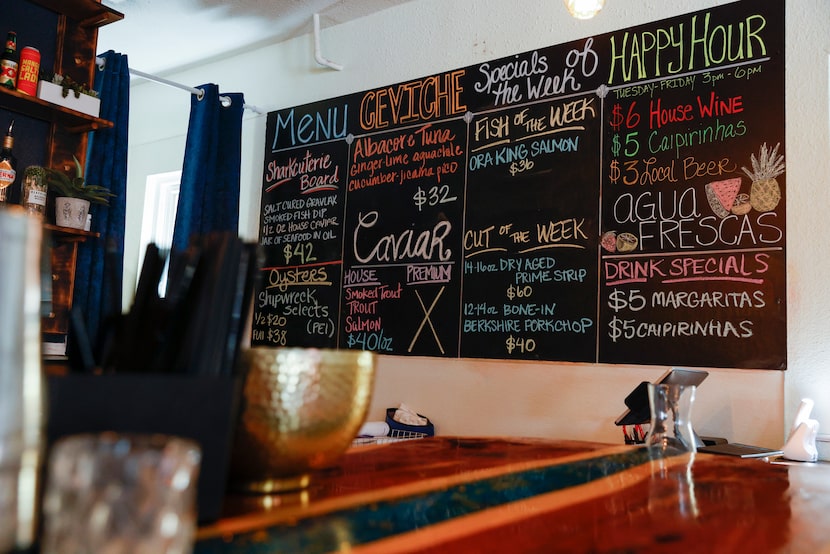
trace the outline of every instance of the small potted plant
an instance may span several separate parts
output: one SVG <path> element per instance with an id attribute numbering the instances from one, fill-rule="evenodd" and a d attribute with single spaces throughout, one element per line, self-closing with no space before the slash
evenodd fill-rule
<path id="1" fill-rule="evenodd" d="M 91 89 L 85 84 L 76 82 L 70 77 L 41 70 L 38 85 L 38 98 L 56 104 L 96 117 L 100 115 L 100 102 L 97 91 Z"/>
<path id="2" fill-rule="evenodd" d="M 55 217 L 56 225 L 78 229 L 85 229 L 89 212 L 90 204 L 109 205 L 109 198 L 116 196 L 104 187 L 85 183 L 82 167 L 78 160 L 73 156 L 76 169 L 74 178 L 63 172 L 53 169 L 46 169 L 45 179 L 48 187 L 54 191 L 56 196 L 55 205 Z"/>

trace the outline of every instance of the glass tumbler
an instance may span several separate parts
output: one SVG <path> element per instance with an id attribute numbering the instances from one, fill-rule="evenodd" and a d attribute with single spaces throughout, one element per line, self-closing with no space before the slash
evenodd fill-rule
<path id="1" fill-rule="evenodd" d="M 67 436 L 57 442 L 49 459 L 46 489 L 43 502 L 44 528 L 41 550 L 42 554 L 72 554 L 103 552 L 111 554 L 132 553 L 184 554 L 192 551 L 197 518 L 196 499 L 198 472 L 201 460 L 201 450 L 195 442 L 182 438 L 160 435 L 103 433 Z"/>
<path id="2" fill-rule="evenodd" d="M 41 304 L 42 262 L 49 253 L 44 250 L 42 238 L 42 222 L 31 217 L 19 206 L 0 206 L 0 322 L 0 436 L 0 552 L 29 549 L 35 542 L 38 534 L 39 504 L 44 443 L 45 412 L 44 407 L 44 381 L 41 359 Z"/>
<path id="3" fill-rule="evenodd" d="M 691 421 L 692 406 L 694 402 L 696 387 L 674 384 L 658 384 L 648 383 L 648 394 L 650 409 L 650 427 L 645 442 L 651 455 L 661 457 L 696 452 L 695 436 Z"/>

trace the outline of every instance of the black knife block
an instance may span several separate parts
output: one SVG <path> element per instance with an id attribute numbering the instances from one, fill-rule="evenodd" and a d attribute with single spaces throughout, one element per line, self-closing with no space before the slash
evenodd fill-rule
<path id="1" fill-rule="evenodd" d="M 48 377 L 47 453 L 59 438 L 73 434 L 111 431 L 127 433 L 159 433 L 195 440 L 203 450 L 197 491 L 199 523 L 214 521 L 220 517 L 226 488 L 228 471 L 243 379 L 239 377 L 213 377 L 154 374 L 124 374 L 104 375 L 72 374 Z"/>

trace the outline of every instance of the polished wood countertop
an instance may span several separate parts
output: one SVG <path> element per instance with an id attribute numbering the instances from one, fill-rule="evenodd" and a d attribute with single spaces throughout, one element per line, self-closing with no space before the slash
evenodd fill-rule
<path id="1" fill-rule="evenodd" d="M 708 454 L 652 460 L 643 447 L 529 439 L 434 437 L 351 448 L 338 465 L 315 473 L 305 492 L 280 495 L 229 495 L 224 519 L 199 529 L 194 554 L 318 552 L 389 553 L 405 552 L 456 553 L 593 552 L 830 553 L 830 464 L 800 464 Z"/>

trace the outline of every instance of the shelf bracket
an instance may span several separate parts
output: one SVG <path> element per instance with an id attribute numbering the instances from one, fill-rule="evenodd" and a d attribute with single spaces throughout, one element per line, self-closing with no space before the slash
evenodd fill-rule
<path id="1" fill-rule="evenodd" d="M 313 14 L 314 36 L 314 53 L 316 62 L 323 66 L 339 71 L 343 70 L 343 66 L 327 59 L 322 55 L 320 41 L 320 29 L 319 16 L 318 12 Z"/>

